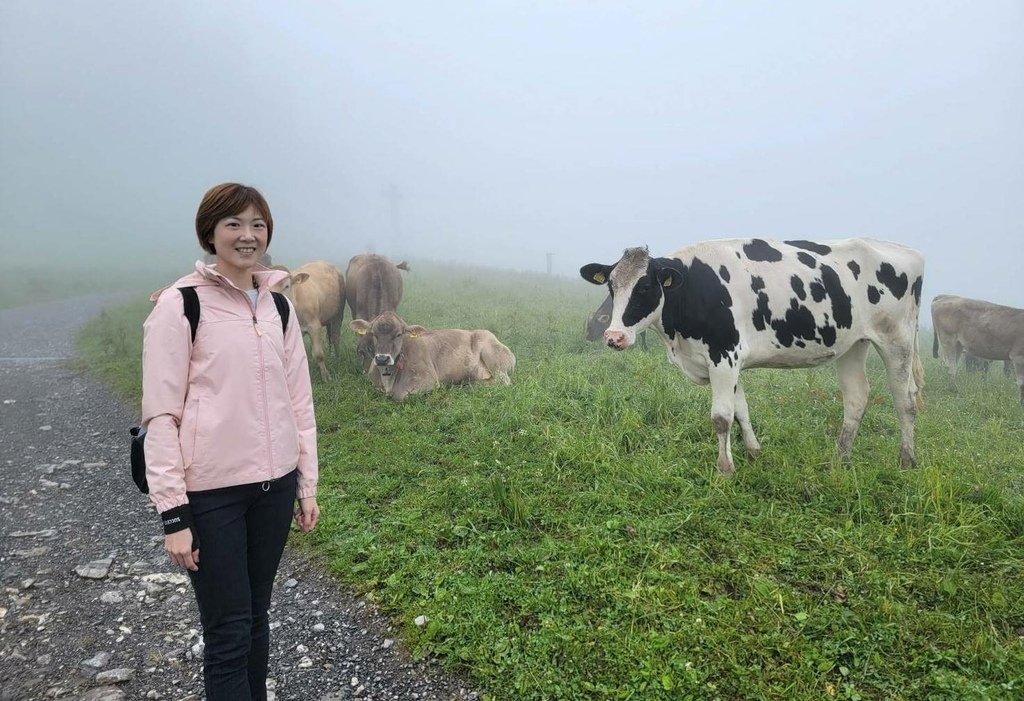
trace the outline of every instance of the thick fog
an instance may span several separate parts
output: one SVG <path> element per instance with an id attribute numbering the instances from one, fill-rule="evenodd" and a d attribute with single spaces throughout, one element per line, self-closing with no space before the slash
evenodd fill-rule
<path id="1" fill-rule="evenodd" d="M 371 249 L 401 258 L 430 258 L 537 271 L 573 274 L 583 262 L 614 262 L 624 247 L 646 244 L 658 255 L 701 239 L 749 236 L 818 239 L 865 236 L 907 243 L 926 254 L 925 295 L 948 291 L 1024 307 L 1022 268 L 1024 221 L 1024 4 L 1017 0 L 898 2 L 519 2 L 180 2 L 3 0 L 0 7 L 0 220 L 4 259 L 36 262 L 109 260 L 119 266 L 180 262 L 183 273 L 199 253 L 192 227 L 196 206 L 207 187 L 231 179 L 260 187 L 270 202 L 277 226 L 270 253 L 286 264 L 321 258 L 343 262 L 353 253 Z"/>

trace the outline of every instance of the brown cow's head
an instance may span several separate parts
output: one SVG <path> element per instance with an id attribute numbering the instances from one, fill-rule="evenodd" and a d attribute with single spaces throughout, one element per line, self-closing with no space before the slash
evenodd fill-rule
<path id="1" fill-rule="evenodd" d="M 382 313 L 369 322 L 362 319 L 355 319 L 348 324 L 353 331 L 367 339 L 372 353 L 372 361 L 368 372 L 379 371 L 385 392 L 389 392 L 394 381 L 394 373 L 404 368 L 403 355 L 403 347 L 407 338 L 414 338 L 427 331 L 424 327 L 417 325 L 408 325 L 392 311 Z"/>
<path id="2" fill-rule="evenodd" d="M 285 295 L 294 305 L 295 301 L 293 294 L 294 287 L 308 280 L 309 274 L 305 272 L 291 273 L 288 278 L 274 285 L 272 289 Z"/>

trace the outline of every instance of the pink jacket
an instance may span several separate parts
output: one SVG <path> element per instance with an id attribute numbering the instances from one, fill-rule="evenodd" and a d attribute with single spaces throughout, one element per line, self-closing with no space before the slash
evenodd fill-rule
<path id="1" fill-rule="evenodd" d="M 286 277 L 287 273 L 259 266 L 254 274 L 259 289 L 255 309 L 247 295 L 209 265 L 197 261 L 195 272 L 152 294 L 156 305 L 144 323 L 142 424 L 147 430 L 145 448 L 150 497 L 160 513 L 189 502 L 185 490 L 196 491 L 276 479 L 299 467 L 298 498 L 315 496 L 318 477 L 316 431 L 310 379 L 301 329 L 293 306 L 286 335 L 269 289 Z M 194 345 L 179 287 L 195 286 L 201 309 Z"/>

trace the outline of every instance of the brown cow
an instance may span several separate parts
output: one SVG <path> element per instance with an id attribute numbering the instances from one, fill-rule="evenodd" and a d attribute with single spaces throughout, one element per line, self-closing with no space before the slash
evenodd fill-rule
<path id="1" fill-rule="evenodd" d="M 403 282 L 400 270 L 409 271 L 408 265 L 404 260 L 396 266 L 385 256 L 370 253 L 356 255 L 350 259 L 346 272 L 347 288 L 347 300 L 353 319 L 372 319 L 386 311 L 396 312 L 403 295 Z M 365 336 L 360 336 L 357 345 L 357 352 L 365 370 L 369 371 L 373 355 L 372 351 Z"/>
<path id="2" fill-rule="evenodd" d="M 983 301 L 950 295 L 938 295 L 933 300 L 931 309 L 934 330 L 933 355 L 937 358 L 940 344 L 951 379 L 955 381 L 958 361 L 962 352 L 982 359 L 1011 361 L 1014 365 L 1020 396 L 1020 403 L 1024 406 L 1024 310 Z"/>
<path id="3" fill-rule="evenodd" d="M 373 354 L 373 363 L 369 371 L 375 385 L 396 401 L 401 401 L 410 394 L 426 392 L 439 386 L 478 382 L 509 384 L 516 360 L 511 350 L 500 342 L 491 331 L 483 330 L 439 329 L 430 330 L 418 325 L 409 326 L 393 312 L 388 311 L 378 316 L 371 322 L 361 319 L 350 321 L 350 328 L 367 339 Z"/>
<path id="4" fill-rule="evenodd" d="M 275 286 L 275 290 L 283 293 L 293 302 L 301 329 L 311 337 L 313 355 L 318 364 L 322 380 L 326 382 L 330 379 L 324 359 L 321 331 L 326 326 L 329 345 L 335 353 L 338 349 L 345 308 L 346 287 L 341 272 L 334 266 L 324 261 L 315 261 L 306 264 L 291 272 L 289 278 Z"/>

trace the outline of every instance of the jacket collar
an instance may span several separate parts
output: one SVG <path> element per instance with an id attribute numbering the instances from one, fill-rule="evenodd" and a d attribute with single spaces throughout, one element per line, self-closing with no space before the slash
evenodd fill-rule
<path id="1" fill-rule="evenodd" d="M 200 260 L 196 260 L 194 272 L 183 277 L 171 284 L 155 291 L 150 297 L 150 301 L 155 302 L 163 291 L 170 288 L 209 286 L 223 286 L 238 289 L 235 285 L 222 274 L 216 270 L 216 264 L 207 264 Z M 274 269 L 258 264 L 253 270 L 253 275 L 259 288 L 270 288 L 288 278 L 290 273 L 280 270 Z"/>

